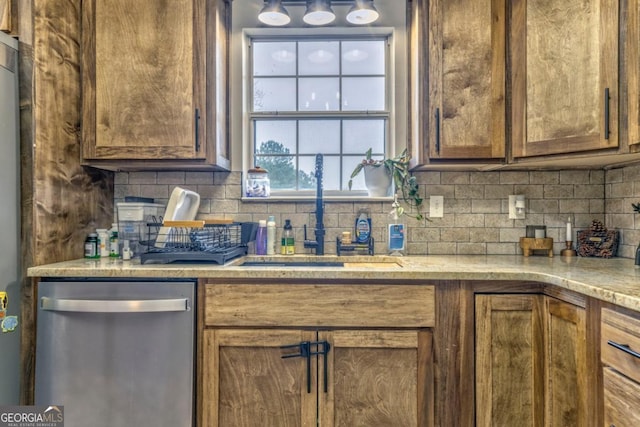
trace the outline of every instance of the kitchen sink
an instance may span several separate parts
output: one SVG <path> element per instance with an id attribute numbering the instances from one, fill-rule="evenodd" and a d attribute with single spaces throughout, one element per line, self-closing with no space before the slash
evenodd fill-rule
<path id="1" fill-rule="evenodd" d="M 318 268 L 400 268 L 401 266 L 395 258 L 387 257 L 358 256 L 350 257 L 325 256 L 321 257 L 310 256 L 292 257 L 253 257 L 249 256 L 231 265 L 235 266 L 248 267 L 282 268 L 295 267 Z"/>

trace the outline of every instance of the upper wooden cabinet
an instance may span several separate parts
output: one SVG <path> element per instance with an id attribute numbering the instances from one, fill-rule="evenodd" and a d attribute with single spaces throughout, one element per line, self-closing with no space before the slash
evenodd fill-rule
<path id="1" fill-rule="evenodd" d="M 441 0 L 419 0 L 412 2 L 410 38 L 411 50 L 411 82 L 415 87 L 412 91 L 412 108 L 421 113 L 420 120 L 412 124 L 412 135 L 415 142 L 414 153 L 423 165 L 435 160 L 462 159 L 505 159 L 505 26 L 506 9 L 504 0 L 466 0 L 453 2 Z"/>
<path id="2" fill-rule="evenodd" d="M 516 0 L 511 3 L 510 43 L 512 100 L 511 107 L 513 158 L 580 152 L 618 147 L 618 0 L 550 0 L 538 1 Z"/>
<path id="3" fill-rule="evenodd" d="M 11 24 L 11 0 L 0 0 L 0 31 L 10 33 L 12 29 Z"/>
<path id="4" fill-rule="evenodd" d="M 628 5 L 628 9 L 626 31 L 626 55 L 622 59 L 624 65 L 626 70 L 627 80 L 627 95 L 628 133 L 628 144 L 638 150 L 640 150 L 640 0 L 629 0 Z"/>
<path id="5" fill-rule="evenodd" d="M 227 77 L 228 73 L 227 50 L 229 6 L 225 0 L 183 0 L 130 2 L 125 0 L 85 0 L 82 6 L 82 76 L 83 80 L 82 151 L 84 163 L 98 167 L 127 170 L 146 169 L 230 169 L 226 120 L 228 98 Z"/>

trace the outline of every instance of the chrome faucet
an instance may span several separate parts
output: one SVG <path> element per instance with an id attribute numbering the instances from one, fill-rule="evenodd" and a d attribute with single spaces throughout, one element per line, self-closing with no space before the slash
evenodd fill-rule
<path id="1" fill-rule="evenodd" d="M 316 161 L 314 177 L 316 177 L 317 186 L 316 195 L 316 225 L 314 231 L 315 237 L 315 241 L 307 240 L 307 227 L 305 223 L 304 227 L 304 247 L 315 249 L 316 255 L 324 255 L 324 242 L 325 230 L 323 222 L 324 211 L 323 198 L 323 154 L 316 154 Z"/>

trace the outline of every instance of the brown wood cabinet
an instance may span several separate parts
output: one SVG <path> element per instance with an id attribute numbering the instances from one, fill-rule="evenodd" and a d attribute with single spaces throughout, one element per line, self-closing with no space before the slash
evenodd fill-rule
<path id="1" fill-rule="evenodd" d="M 636 315 L 632 316 L 613 309 L 606 308 L 602 310 L 601 325 L 601 355 L 603 367 L 604 389 L 604 421 L 606 426 L 622 427 L 640 425 L 640 372 L 640 318 Z"/>
<path id="2" fill-rule="evenodd" d="M 637 150 L 640 149 L 640 0 L 628 0 L 628 6 L 626 32 L 626 54 L 622 59 L 623 66 L 625 67 L 627 80 L 627 106 L 628 128 L 628 143 Z"/>
<path id="3" fill-rule="evenodd" d="M 478 160 L 505 159 L 505 76 L 506 8 L 504 0 L 469 0 L 454 2 L 435 0 L 431 1 L 414 1 L 412 13 L 411 51 L 414 56 L 411 62 L 413 84 L 417 85 L 417 92 L 412 93 L 414 107 L 422 113 L 419 123 L 414 124 L 413 135 L 417 144 L 424 143 L 418 155 L 422 164 L 435 160 L 466 159 Z"/>
<path id="4" fill-rule="evenodd" d="M 82 154 L 84 163 L 98 167 L 123 170 L 188 168 L 205 169 L 230 169 L 227 128 L 228 79 L 227 44 L 229 33 L 229 6 L 227 0 L 183 0 L 131 2 L 120 0 L 84 0 L 82 7 Z"/>
<path id="5" fill-rule="evenodd" d="M 11 33 L 12 29 L 11 22 L 11 0 L 0 0 L 0 31 Z"/>
<path id="6" fill-rule="evenodd" d="M 582 426 L 597 425 L 593 421 L 593 408 L 588 407 L 588 396 L 589 388 L 587 383 L 589 376 L 587 365 L 586 324 L 586 313 L 584 308 L 551 297 L 545 296 L 545 326 L 544 331 L 546 355 L 545 365 L 546 369 L 545 382 L 545 425 L 562 427 L 571 426 Z"/>
<path id="7" fill-rule="evenodd" d="M 202 426 L 314 426 L 397 425 L 421 427 L 434 425 L 434 371 L 432 333 L 435 315 L 433 285 L 395 285 L 283 283 L 209 283 L 204 286 L 204 324 L 202 352 Z"/>
<path id="8" fill-rule="evenodd" d="M 543 363 L 544 357 L 542 302 L 541 295 L 526 295 L 507 294 L 503 295 L 476 295 L 476 426 L 542 426 L 544 419 L 544 387 L 543 383 L 544 371 Z"/>
<path id="9" fill-rule="evenodd" d="M 581 152 L 618 147 L 618 0 L 552 0 L 538 1 L 516 0 L 511 5 L 510 47 L 512 100 L 511 105 L 512 139 L 512 153 L 514 158 Z"/>

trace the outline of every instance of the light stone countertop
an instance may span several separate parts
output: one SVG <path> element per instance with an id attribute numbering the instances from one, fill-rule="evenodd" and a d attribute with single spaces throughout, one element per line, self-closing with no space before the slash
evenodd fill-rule
<path id="1" fill-rule="evenodd" d="M 598 258 L 564 257 L 491 255 L 485 256 L 472 255 L 466 256 L 459 255 L 390 257 L 386 256 L 327 256 L 298 255 L 291 257 L 276 256 L 268 257 L 247 257 L 246 260 L 301 261 L 345 261 L 345 267 L 330 267 L 300 266 L 296 267 L 266 266 L 250 267 L 240 265 L 245 258 L 233 260 L 225 265 L 207 264 L 140 264 L 139 260 L 124 261 L 105 258 L 95 260 L 81 259 L 28 268 L 28 276 L 35 277 L 112 278 L 206 278 L 229 279 L 302 279 L 340 280 L 354 279 L 377 280 L 502 280 L 533 281 L 556 285 L 582 294 L 638 311 L 640 311 L 640 267 L 636 267 L 633 260 L 624 258 L 602 259 Z"/>

